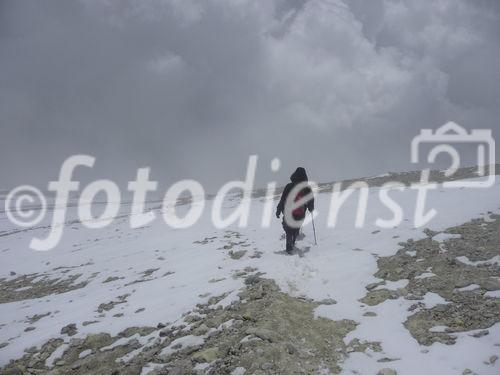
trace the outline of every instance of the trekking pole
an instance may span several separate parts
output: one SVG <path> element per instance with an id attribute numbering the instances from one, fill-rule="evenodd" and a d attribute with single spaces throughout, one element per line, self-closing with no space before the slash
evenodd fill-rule
<path id="1" fill-rule="evenodd" d="M 313 231 L 314 235 L 314 240 L 316 247 L 317 245 L 317 243 L 316 234 L 314 220 L 314 216 L 312 212 L 310 212 L 312 220 Z"/>

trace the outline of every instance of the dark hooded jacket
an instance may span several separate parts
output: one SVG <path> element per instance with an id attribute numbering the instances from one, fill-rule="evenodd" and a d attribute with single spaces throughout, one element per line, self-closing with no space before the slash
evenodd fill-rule
<path id="1" fill-rule="evenodd" d="M 281 196 L 280 202 L 277 207 L 277 213 L 284 213 L 285 204 L 287 200 L 289 194 L 292 189 L 299 183 L 308 181 L 308 178 L 305 169 L 299 166 L 295 171 L 290 178 L 291 182 L 286 185 Z M 312 198 L 303 205 L 308 209 L 312 212 L 314 209 L 314 198 Z M 310 186 L 306 186 L 301 190 L 301 194 L 304 196 L 312 192 Z M 303 219 L 305 215 L 305 209 L 303 217 L 295 217 L 296 220 Z"/>

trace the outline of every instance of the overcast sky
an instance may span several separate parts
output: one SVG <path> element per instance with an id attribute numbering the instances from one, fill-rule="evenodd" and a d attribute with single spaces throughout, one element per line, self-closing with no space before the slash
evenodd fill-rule
<path id="1" fill-rule="evenodd" d="M 42 187 L 57 176 L 61 162 L 71 154 L 86 153 L 97 157 L 96 166 L 88 178 L 106 177 L 120 182 L 134 178 L 137 167 L 151 166 L 152 176 L 166 186 L 182 178 L 196 178 L 213 190 L 229 179 L 243 177 L 250 154 L 259 154 L 258 174 L 260 183 L 272 178 L 284 183 L 295 166 L 305 166 L 313 180 L 324 181 L 416 168 L 410 164 L 410 141 L 423 128 L 435 128 L 451 120 L 469 128 L 491 128 L 495 137 L 500 134 L 500 2 L 496 0 L 463 1 L 459 0 L 398 1 L 392 0 L 289 0 L 226 0 L 46 1 L 0 0 L 0 187 L 9 188 L 24 182 Z M 268 166 L 273 156 L 282 159 L 282 169 L 274 175 Z"/>

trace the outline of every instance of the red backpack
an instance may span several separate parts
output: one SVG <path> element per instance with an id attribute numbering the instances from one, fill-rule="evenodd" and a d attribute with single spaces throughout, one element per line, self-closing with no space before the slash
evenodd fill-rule
<path id="1" fill-rule="evenodd" d="M 305 205 L 302 205 L 292 210 L 292 215 L 295 217 L 303 217 L 305 214 Z M 303 198 L 305 195 L 301 190 L 296 196 L 294 200 L 294 202 L 296 202 Z"/>

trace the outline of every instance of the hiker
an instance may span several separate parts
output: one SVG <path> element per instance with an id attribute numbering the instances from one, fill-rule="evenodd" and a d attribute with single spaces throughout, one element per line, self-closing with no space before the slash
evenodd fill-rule
<path id="1" fill-rule="evenodd" d="M 293 198 L 293 202 L 296 202 L 307 195 L 312 193 L 311 189 L 307 183 L 308 179 L 305 169 L 299 166 L 290 177 L 291 182 L 286 185 L 281 196 L 281 198 L 276 211 L 276 217 L 279 218 L 282 213 L 284 214 L 282 223 L 286 236 L 286 251 L 289 255 L 293 251 L 296 239 L 299 233 L 300 228 L 304 220 L 307 208 L 312 213 L 314 209 L 314 198 L 312 197 L 302 205 L 292 210 L 291 214 L 296 222 L 294 226 L 293 223 L 288 223 L 285 212 L 285 205 L 291 204 L 292 200 L 288 197 L 293 188 L 300 183 L 305 186 L 299 191 L 295 193 L 295 197 Z"/>

